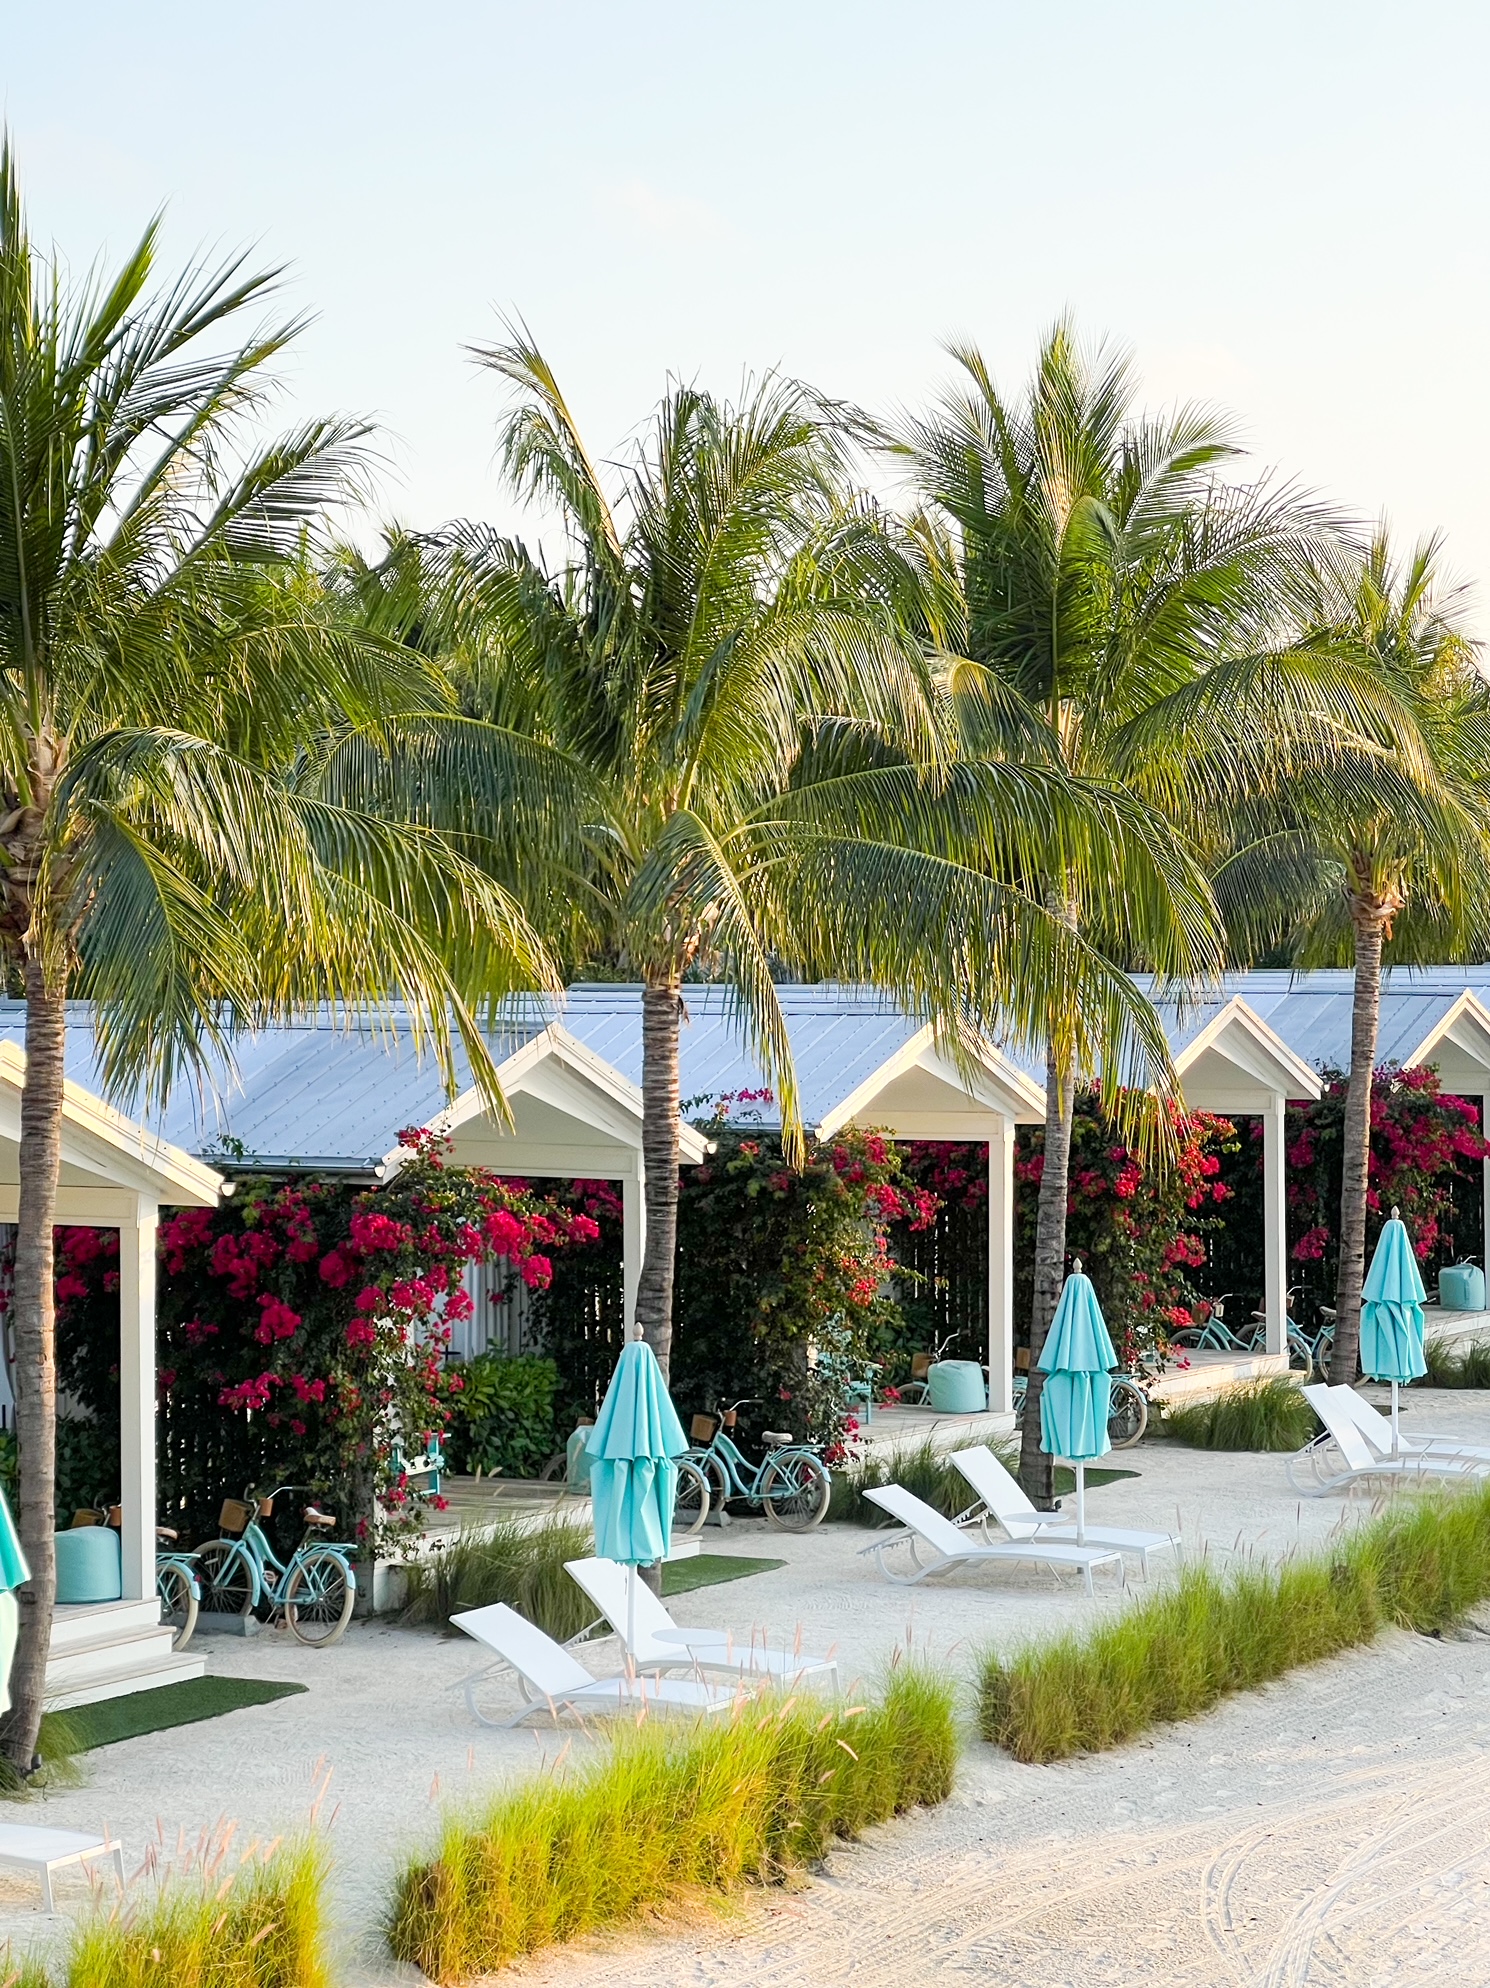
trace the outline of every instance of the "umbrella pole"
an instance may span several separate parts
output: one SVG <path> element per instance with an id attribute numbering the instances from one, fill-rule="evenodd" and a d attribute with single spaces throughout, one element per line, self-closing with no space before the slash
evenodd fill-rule
<path id="1" fill-rule="evenodd" d="M 1084 1462 L 1077 1460 L 1074 1465 L 1076 1480 L 1077 1506 L 1077 1527 L 1076 1532 L 1077 1544 L 1085 1545 L 1084 1524 Z"/>
<path id="2" fill-rule="evenodd" d="M 635 1619 L 635 1596 L 636 1582 L 638 1577 L 636 1565 L 633 1561 L 629 1569 L 626 1650 L 626 1666 L 628 1673 L 634 1670 Z"/>
<path id="3" fill-rule="evenodd" d="M 1395 1377 L 1391 1380 L 1392 1400 L 1391 1412 L 1392 1432 L 1392 1454 L 1395 1459 L 1399 1453 L 1399 1382 Z"/>

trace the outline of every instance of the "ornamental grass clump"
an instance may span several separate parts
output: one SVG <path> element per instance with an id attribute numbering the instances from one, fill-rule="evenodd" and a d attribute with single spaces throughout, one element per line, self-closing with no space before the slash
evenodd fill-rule
<path id="1" fill-rule="evenodd" d="M 535 1525 L 507 1518 L 465 1528 L 448 1544 L 436 1544 L 426 1557 L 407 1566 L 408 1596 L 404 1621 L 448 1625 L 451 1614 L 504 1601 L 560 1642 L 569 1640 L 595 1619 L 595 1608 L 565 1570 L 565 1561 L 589 1557 L 594 1549 L 590 1524 L 574 1518 L 556 1517 Z"/>
<path id="2" fill-rule="evenodd" d="M 1386 1623 L 1434 1635 L 1490 1594 L 1490 1485 L 1468 1493 L 1408 1500 L 1355 1533 L 1328 1556 L 1298 1558 L 1273 1567 L 1249 1567 L 1223 1578 L 1205 1569 L 1188 1569 L 1175 1583 L 1087 1637 L 1068 1636 L 983 1663 L 978 1722 L 983 1735 L 1025 1762 L 1049 1762 L 1118 1745 L 1157 1724 L 1196 1715 L 1231 1693 L 1256 1687 L 1293 1669 L 1370 1641 Z"/>
<path id="3" fill-rule="evenodd" d="M 1490 1388 L 1490 1343 L 1473 1343 L 1459 1350 L 1442 1337 L 1432 1337 L 1425 1342 L 1424 1355 L 1427 1371 L 1422 1384 L 1431 1387 L 1466 1389 Z"/>
<path id="4" fill-rule="evenodd" d="M 441 1984 L 460 1984 L 543 1948 L 702 1894 L 719 1895 L 747 1882 L 769 1882 L 820 1857 L 831 1844 L 910 1808 L 943 1802 L 951 1791 L 956 1751 L 950 1689 L 919 1669 L 897 1669 L 879 1706 L 824 1709 L 799 1697 L 748 1702 L 729 1721 L 684 1727 L 648 1721 L 622 1730 L 593 1766 L 520 1785 L 479 1811 L 451 1814 L 433 1857 L 409 1863 L 398 1882 L 388 1933 L 393 1954 Z"/>
<path id="5" fill-rule="evenodd" d="M 867 1489 L 898 1484 L 949 1518 L 957 1516 L 976 1500 L 965 1479 L 929 1439 L 912 1451 L 887 1457 L 871 1454 L 844 1472 L 834 1474 L 834 1495 L 829 1514 L 830 1519 L 877 1527 L 893 1525 L 898 1522 L 864 1495 Z M 1012 1466 L 1012 1453 L 1003 1452 L 1003 1460 Z"/>
<path id="6" fill-rule="evenodd" d="M 328 1988 L 332 1979 L 324 1953 L 325 1858 L 319 1845 L 309 1840 L 275 1848 L 224 1873 L 225 1839 L 190 1878 L 171 1879 L 149 1903 L 136 1907 L 127 1900 L 111 1913 L 88 1920 L 76 1931 L 62 1974 L 55 1976 L 39 1963 L 29 1960 L 9 1970 L 0 1958 L 0 1983 L 6 1988 L 176 1988 Z"/>
<path id="7" fill-rule="evenodd" d="M 1280 1374 L 1231 1387 L 1210 1400 L 1165 1410 L 1161 1432 L 1180 1442 L 1197 1448 L 1213 1450 L 1287 1452 L 1302 1448 L 1318 1430 L 1319 1422 L 1296 1382 Z"/>

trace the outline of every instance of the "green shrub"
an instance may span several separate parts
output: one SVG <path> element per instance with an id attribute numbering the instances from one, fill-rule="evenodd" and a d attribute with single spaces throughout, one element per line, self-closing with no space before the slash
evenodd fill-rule
<path id="1" fill-rule="evenodd" d="M 416 1623 L 447 1623 L 453 1613 L 504 1601 L 558 1640 L 568 1640 L 595 1618 L 594 1607 L 565 1570 L 564 1561 L 590 1556 L 594 1548 L 590 1525 L 577 1519 L 558 1517 L 530 1526 L 516 1520 L 499 1520 L 464 1529 L 448 1544 L 437 1542 L 426 1558 L 408 1564 L 408 1600 L 403 1619 Z"/>
<path id="2" fill-rule="evenodd" d="M 551 1454 L 560 1446 L 555 1416 L 555 1398 L 560 1378 L 554 1361 L 534 1355 L 504 1355 L 487 1352 L 449 1369 L 460 1384 L 450 1404 L 451 1418 L 445 1442 L 452 1470 L 524 1478 L 536 1477 Z"/>
<path id="3" fill-rule="evenodd" d="M 97 1915 L 77 1929 L 60 1978 L 32 1960 L 16 1965 L 0 1957 L 0 1981 L 7 1988 L 173 1988 L 329 1988 L 330 1976 L 323 1949 L 325 1860 L 318 1844 L 302 1842 L 277 1850 L 226 1875 L 209 1863 L 194 1879 L 172 1882 L 141 1908 L 125 1903 L 106 1916 Z"/>
<path id="4" fill-rule="evenodd" d="M 1295 1451 L 1311 1441 L 1320 1424 L 1297 1383 L 1281 1374 L 1227 1388 L 1212 1400 L 1165 1409 L 1162 1419 L 1162 1433 L 1190 1446 L 1208 1450 Z"/>
<path id="5" fill-rule="evenodd" d="M 1426 1339 L 1424 1350 L 1427 1373 L 1422 1383 L 1427 1386 L 1449 1388 L 1490 1388 L 1490 1343 L 1473 1343 L 1461 1349 L 1440 1337 Z"/>
<path id="6" fill-rule="evenodd" d="M 1406 1502 L 1360 1530 L 1327 1557 L 1301 1558 L 1270 1568 L 1247 1568 L 1225 1579 L 1198 1568 L 1087 1637 L 1068 1636 L 983 1662 L 978 1720 L 983 1735 L 1026 1762 L 1046 1762 L 1118 1745 L 1153 1725 L 1198 1714 L 1232 1692 L 1253 1688 L 1294 1668 L 1371 1640 L 1384 1622 L 1434 1634 L 1490 1593 L 1490 1491 L 1490 1485 L 1470 1494 Z"/>
<path id="7" fill-rule="evenodd" d="M 773 1878 L 818 1858 L 832 1842 L 909 1808 L 941 1802 L 951 1791 L 956 1752 L 950 1690 L 920 1670 L 896 1671 L 881 1706 L 821 1711 L 802 1698 L 745 1703 L 730 1721 L 682 1727 L 653 1722 L 621 1729 L 601 1760 L 581 1770 L 525 1783 L 477 1811 L 449 1817 L 434 1857 L 409 1863 L 399 1879 L 388 1931 L 393 1953 L 440 1984 L 465 1983 L 537 1949 L 611 1925 L 678 1898 Z"/>

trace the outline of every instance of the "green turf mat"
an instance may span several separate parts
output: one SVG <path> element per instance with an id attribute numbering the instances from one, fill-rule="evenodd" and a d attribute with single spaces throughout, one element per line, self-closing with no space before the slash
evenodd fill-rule
<path id="1" fill-rule="evenodd" d="M 1140 1477 L 1141 1473 L 1136 1470 L 1116 1468 L 1088 1467 L 1085 1474 L 1086 1488 L 1091 1489 L 1110 1482 Z M 1054 1473 L 1054 1486 L 1056 1494 L 1062 1496 L 1074 1493 L 1076 1482 L 1074 1471 L 1065 1467 L 1058 1466 Z"/>
<path id="2" fill-rule="evenodd" d="M 777 1569 L 786 1564 L 783 1559 L 712 1553 L 701 1553 L 694 1558 L 664 1563 L 662 1589 L 664 1595 L 675 1595 Z"/>
<path id="3" fill-rule="evenodd" d="M 220 1676 L 206 1676 L 176 1684 L 125 1695 L 51 1715 L 62 1723 L 73 1749 L 85 1752 L 126 1739 L 216 1717 L 246 1706 L 267 1703 L 308 1689 L 300 1683 Z"/>

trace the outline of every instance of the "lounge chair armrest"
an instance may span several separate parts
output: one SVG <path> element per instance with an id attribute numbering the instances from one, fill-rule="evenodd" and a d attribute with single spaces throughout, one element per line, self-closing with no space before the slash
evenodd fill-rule
<path id="1" fill-rule="evenodd" d="M 675 1644 L 685 1649 L 693 1647 L 706 1648 L 718 1648 L 727 1646 L 731 1640 L 730 1631 L 714 1628 L 689 1628 L 673 1627 L 666 1629 L 658 1629 L 655 1633 L 656 1641 L 667 1644 Z"/>

